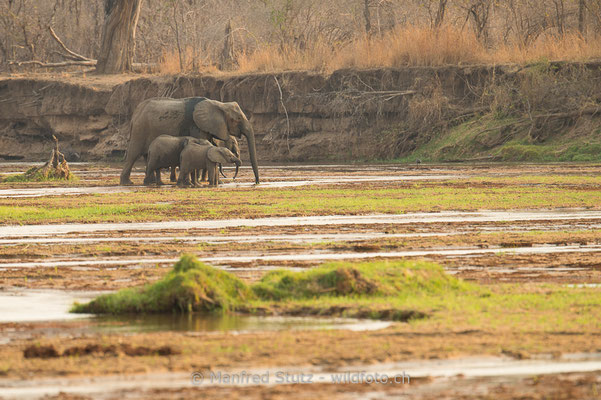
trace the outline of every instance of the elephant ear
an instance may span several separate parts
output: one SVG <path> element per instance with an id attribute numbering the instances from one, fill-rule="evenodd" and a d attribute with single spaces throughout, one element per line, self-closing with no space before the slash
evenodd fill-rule
<path id="1" fill-rule="evenodd" d="M 210 133 L 214 137 L 224 141 L 228 139 L 229 135 L 223 107 L 221 103 L 207 99 L 197 104 L 194 109 L 193 116 L 193 120 L 200 130 Z"/>
<path id="2" fill-rule="evenodd" d="M 209 149 L 207 155 L 210 161 L 214 162 L 215 163 L 228 163 L 228 161 L 225 156 L 223 150 L 226 150 L 222 148 L 220 148 L 222 149 L 216 147 Z"/>

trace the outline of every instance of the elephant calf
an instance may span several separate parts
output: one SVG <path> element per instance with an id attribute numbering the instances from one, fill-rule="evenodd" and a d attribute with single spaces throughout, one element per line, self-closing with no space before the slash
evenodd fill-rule
<path id="1" fill-rule="evenodd" d="M 179 137 L 166 135 L 161 135 L 152 141 L 149 147 L 147 159 L 146 174 L 144 181 L 145 186 L 155 183 L 158 185 L 162 185 L 160 174 L 160 169 L 171 167 L 173 171 L 180 163 L 180 156 L 182 151 L 188 143 L 193 143 L 197 145 L 211 145 L 209 141 L 188 136 Z"/>
<path id="2" fill-rule="evenodd" d="M 241 160 L 229 150 L 225 148 L 208 145 L 200 145 L 192 143 L 188 143 L 182 151 L 180 157 L 180 173 L 177 185 L 181 187 L 190 185 L 190 174 L 197 170 L 204 170 L 208 171 L 209 186 L 217 186 L 219 181 L 217 171 L 217 164 L 230 163 L 236 164 L 237 167 L 241 165 Z M 191 183 L 195 184 L 194 179 Z"/>

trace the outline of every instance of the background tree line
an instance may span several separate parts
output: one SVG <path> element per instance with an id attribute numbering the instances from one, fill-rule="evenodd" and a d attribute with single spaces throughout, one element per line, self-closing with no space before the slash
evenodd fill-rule
<path id="1" fill-rule="evenodd" d="M 319 46 L 332 49 L 341 48 L 353 41 L 385 37 L 393 32 L 409 28 L 423 28 L 434 32 L 445 27 L 473 36 L 484 50 L 509 46 L 515 50 L 534 45 L 543 38 L 560 40 L 567 35 L 576 35 L 585 41 L 595 41 L 601 33 L 601 0 L 333 0 L 329 1 L 311 0 L 142 0 L 135 35 L 135 62 L 159 68 L 164 72 L 195 71 L 206 69 L 234 69 L 244 64 L 252 54 L 266 49 L 270 52 L 302 52 Z M 11 62 L 34 60 L 46 63 L 64 61 L 70 57 L 75 61 L 80 56 L 80 61 L 102 59 L 103 35 L 109 7 L 126 0 L 0 0 L 0 70 L 9 71 Z M 57 36 L 76 56 L 68 56 L 48 31 L 51 26 Z M 313 53 L 309 52 L 304 57 L 311 57 Z"/>

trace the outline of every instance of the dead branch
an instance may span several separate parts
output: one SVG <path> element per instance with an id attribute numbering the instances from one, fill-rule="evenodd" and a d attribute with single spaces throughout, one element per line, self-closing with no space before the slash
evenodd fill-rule
<path id="1" fill-rule="evenodd" d="M 274 74 L 274 79 L 277 85 L 279 92 L 280 98 L 280 102 L 282 106 L 285 113 L 287 123 L 286 142 L 288 152 L 290 152 L 289 140 L 290 130 L 290 123 L 288 113 L 285 105 L 283 99 L 283 93 L 277 77 Z"/>
<path id="2" fill-rule="evenodd" d="M 23 174 L 23 178 L 27 181 L 35 181 L 52 179 L 69 180 L 73 178 L 73 176 L 66 160 L 63 154 L 59 150 L 58 139 L 53 135 L 52 135 L 55 145 L 50 158 L 42 167 L 33 167 Z"/>
<path id="3" fill-rule="evenodd" d="M 69 61 L 54 63 L 45 63 L 40 61 L 34 60 L 29 61 L 10 61 L 9 65 L 23 66 L 24 65 L 33 65 L 46 68 L 57 68 L 76 65 L 83 66 L 95 66 L 97 62 L 96 60 L 84 61 Z"/>
<path id="4" fill-rule="evenodd" d="M 557 118 L 561 119 L 578 117 L 580 116 L 601 113 L 601 107 L 587 107 L 587 108 L 566 112 L 559 112 L 536 115 L 535 114 L 534 118 Z"/>
<path id="5" fill-rule="evenodd" d="M 64 58 L 75 61 L 82 61 L 80 59 L 70 55 L 62 53 L 62 52 L 56 50 L 52 50 L 51 53 L 52 54 L 57 55 Z"/>
<path id="6" fill-rule="evenodd" d="M 61 47 L 67 54 L 64 54 L 60 52 L 54 52 L 58 55 L 71 61 L 58 62 L 54 63 L 49 63 L 36 60 L 22 61 L 10 61 L 8 65 L 14 65 L 18 66 L 31 65 L 46 68 L 59 68 L 71 66 L 96 66 L 98 60 L 91 59 L 81 55 L 67 48 L 66 46 L 56 34 L 52 27 L 48 25 L 48 29 L 52 37 Z"/>
<path id="7" fill-rule="evenodd" d="M 55 40 L 62 48 L 65 51 L 72 57 L 73 57 L 80 61 L 96 61 L 94 60 L 86 57 L 74 52 L 66 47 L 66 46 L 60 39 L 56 34 L 52 27 L 53 26 L 48 26 L 49 31 L 51 35 Z"/>

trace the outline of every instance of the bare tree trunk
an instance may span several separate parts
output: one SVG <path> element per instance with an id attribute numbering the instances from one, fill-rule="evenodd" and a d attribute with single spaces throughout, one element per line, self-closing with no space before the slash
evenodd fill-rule
<path id="1" fill-rule="evenodd" d="M 135 47 L 135 34 L 139 16 L 142 0 L 105 0 L 105 22 L 102 33 L 101 47 L 96 70 L 99 73 L 120 73 L 132 70 Z"/>
<path id="2" fill-rule="evenodd" d="M 474 28 L 477 38 L 480 42 L 485 43 L 488 41 L 488 28 L 490 13 L 491 4 L 491 0 L 478 0 L 469 7 L 466 22 L 470 17 L 472 17 Z"/>
<path id="3" fill-rule="evenodd" d="M 434 28 L 437 29 L 442 25 L 446 11 L 446 5 L 448 0 L 439 0 L 439 3 L 434 23 Z"/>
<path id="4" fill-rule="evenodd" d="M 556 18 L 556 23 L 559 34 L 563 36 L 565 32 L 565 12 L 564 1 L 562 0 L 553 0 L 554 6 L 555 4 Z"/>
<path id="5" fill-rule="evenodd" d="M 231 20 L 229 20 L 225 28 L 224 43 L 221 55 L 220 66 L 220 70 L 228 70 L 232 68 L 234 64 L 234 57 L 235 59 L 234 50 L 234 43 L 233 39 L 232 32 Z"/>
<path id="6" fill-rule="evenodd" d="M 184 60 L 184 56 L 181 45 L 180 40 L 179 28 L 177 18 L 177 2 L 173 2 L 173 15 L 174 29 L 179 58 L 180 71 L 184 73 L 184 67 L 185 63 Z"/>
<path id="7" fill-rule="evenodd" d="M 370 36 L 371 30 L 371 20 L 369 6 L 369 0 L 364 0 L 364 10 L 365 26 L 366 34 Z"/>
<path id="8" fill-rule="evenodd" d="M 578 13 L 578 29 L 580 34 L 584 36 L 585 30 L 585 12 L 586 4 L 585 0 L 579 0 Z"/>

